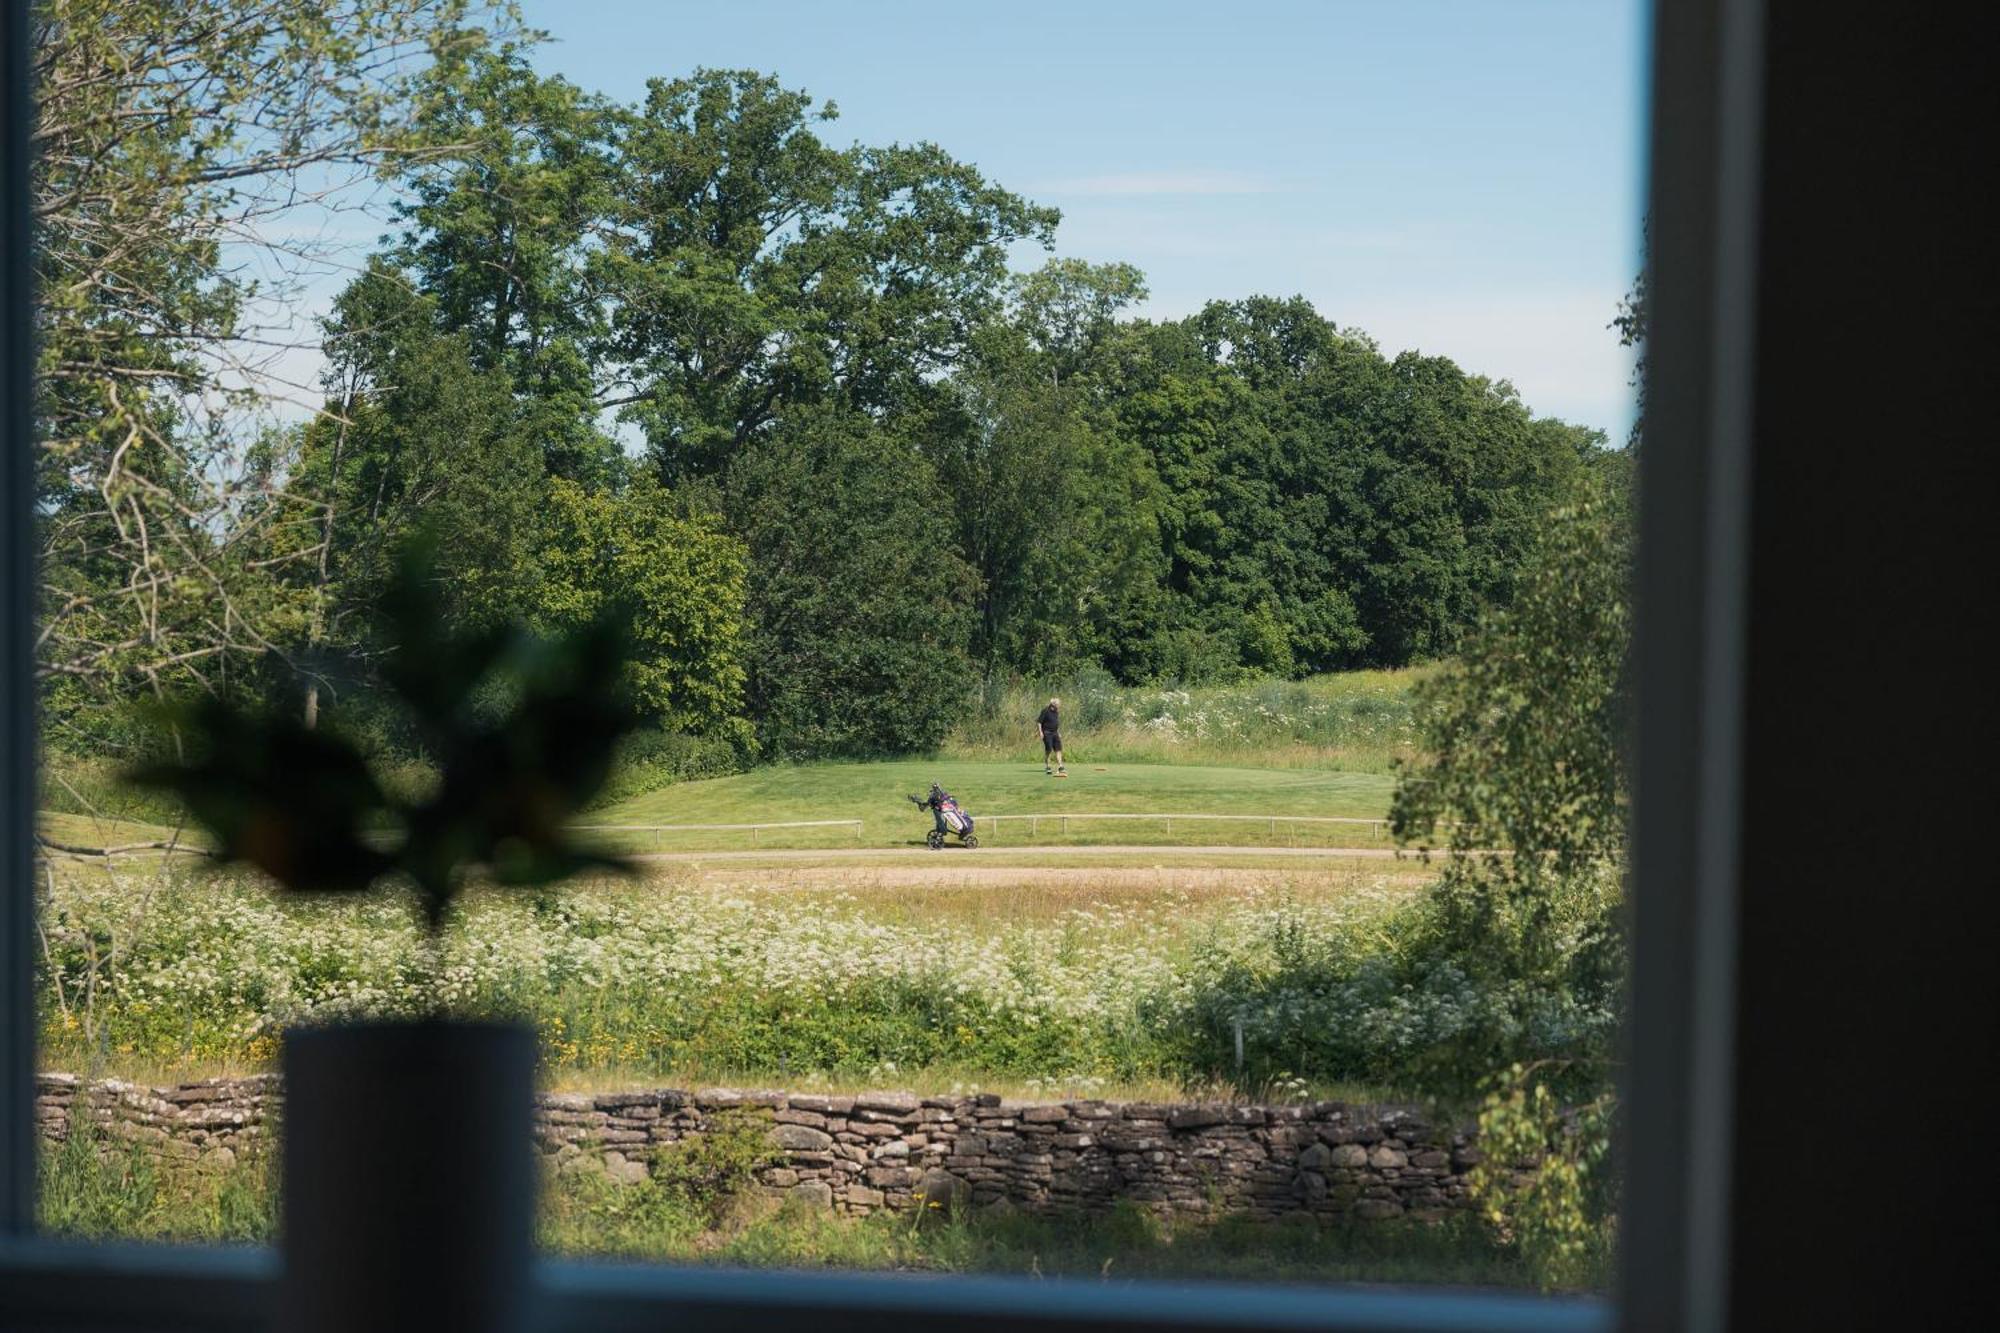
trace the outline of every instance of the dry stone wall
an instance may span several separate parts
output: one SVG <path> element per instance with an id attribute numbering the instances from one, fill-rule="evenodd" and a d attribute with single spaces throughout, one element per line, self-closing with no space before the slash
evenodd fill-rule
<path id="1" fill-rule="evenodd" d="M 1325 1102 L 1285 1106 L 1100 1102 L 1009 1103 L 992 1096 L 922 1098 L 902 1091 L 836 1096 L 716 1088 L 692 1092 L 664 1089 L 602 1094 L 538 1095 L 535 1143 L 556 1171 L 604 1171 L 632 1182 L 645 1178 L 659 1150 L 715 1129 L 725 1119 L 767 1123 L 772 1155 L 757 1177 L 768 1192 L 851 1215 L 924 1206 L 1092 1210 L 1129 1200 L 1161 1211 L 1359 1219 L 1436 1218 L 1469 1205 L 1464 1174 L 1479 1158 L 1465 1134 L 1427 1123 L 1415 1109 Z M 268 1143 L 281 1097 L 273 1076 L 151 1087 L 51 1074 L 39 1080 L 38 1110 L 42 1133 L 57 1141 L 81 1124 L 107 1143 L 129 1143 L 199 1166 L 225 1167 Z M 431 1108 L 411 1107 L 412 1132 L 429 1132 Z"/>

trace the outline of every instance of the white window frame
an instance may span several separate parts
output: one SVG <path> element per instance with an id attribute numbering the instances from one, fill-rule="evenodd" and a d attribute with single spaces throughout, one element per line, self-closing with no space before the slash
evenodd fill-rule
<path id="1" fill-rule="evenodd" d="M 545 1328 L 606 1330 L 758 1324 L 771 1329 L 877 1329 L 885 1319 L 923 1317 L 963 1328 L 1469 1330 L 1705 1329 L 1723 1327 L 1726 1269 L 1737 786 L 1737 717 L 1742 663 L 1749 366 L 1762 11 L 1758 0 L 1660 0 L 1654 28 L 1651 243 L 1652 315 L 1638 586 L 1634 956 L 1622 1273 L 1618 1303 L 1501 1294 L 1151 1282 L 1120 1284 L 980 1278 L 925 1280 L 545 1262 L 538 1286 Z M 270 1249 L 88 1244 L 33 1235 L 34 1107 L 33 823 L 37 783 L 34 736 L 31 417 L 25 149 L 29 120 L 27 0 L 0 0 L 0 157 L 0 560 L 0 1124 L 0 1323 L 10 1328 L 247 1329 L 264 1326 L 277 1259 Z"/>

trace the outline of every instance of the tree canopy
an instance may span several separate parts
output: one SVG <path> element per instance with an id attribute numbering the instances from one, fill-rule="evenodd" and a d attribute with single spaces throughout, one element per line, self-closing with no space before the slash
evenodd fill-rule
<path id="1" fill-rule="evenodd" d="M 1060 219 L 935 144 L 839 142 L 836 107 L 763 72 L 707 69 L 656 79 L 629 105 L 536 72 L 510 11 L 439 0 L 352 0 L 287 26 L 260 4 L 205 0 L 206 28 L 162 8 L 51 0 L 38 34 L 46 158 L 37 181 L 49 305 L 43 413 L 49 706 L 74 724 L 97 702 L 187 684 L 288 696 L 308 719 L 362 713 L 392 655 L 374 610 L 399 550 L 420 532 L 436 541 L 440 605 L 453 624 L 570 626 L 611 608 L 635 622 L 635 699 L 667 732 L 757 737 L 774 754 L 869 752 L 934 746 L 981 681 L 1103 668 L 1124 681 L 1206 681 L 1407 663 L 1459 653 L 1472 626 L 1519 598 L 1549 517 L 1613 456 L 1598 433 L 1534 415 L 1509 386 L 1416 351 L 1393 356 L 1297 296 L 1215 301 L 1183 319 L 1144 319 L 1145 276 L 1128 264 L 1061 257 L 1015 271 L 1023 249 L 1052 248 Z M 390 230 L 324 322 L 322 407 L 295 425 L 212 410 L 248 392 L 221 359 L 254 296 L 224 252 L 336 165 L 391 186 Z"/>

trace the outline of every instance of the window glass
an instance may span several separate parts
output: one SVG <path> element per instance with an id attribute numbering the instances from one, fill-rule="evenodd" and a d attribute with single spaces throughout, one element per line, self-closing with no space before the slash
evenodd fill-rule
<path id="1" fill-rule="evenodd" d="M 50 0 L 38 9 L 41 1213 L 47 1229 L 173 1241 L 267 1241 L 282 1212 L 338 1193 L 344 1152 L 384 1173 L 481 1161 L 489 1133 L 532 1140 L 517 1192 L 505 1171 L 464 1206 L 503 1218 L 531 1185 L 535 1240 L 551 1251 L 675 1262 L 1600 1290 L 1614 1235 L 1632 451 L 1647 316 L 1639 193 L 1643 5 L 653 6 L 337 0 L 309 17 L 222 1 Z M 383 1076 L 380 1052 L 296 1036 L 485 1025 L 483 1057 L 457 1032 Z M 281 1190 L 284 1126 L 315 1145 Z"/>

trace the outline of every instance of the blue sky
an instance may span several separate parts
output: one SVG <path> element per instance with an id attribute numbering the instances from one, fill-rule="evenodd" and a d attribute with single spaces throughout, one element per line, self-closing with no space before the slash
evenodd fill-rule
<path id="1" fill-rule="evenodd" d="M 703 66 L 762 69 L 839 106 L 841 117 L 821 132 L 837 143 L 931 139 L 1008 187 L 1063 210 L 1056 253 L 1138 264 L 1153 291 L 1145 313 L 1171 318 L 1214 298 L 1301 293 L 1341 325 L 1367 330 L 1390 352 L 1412 347 L 1452 357 L 1468 369 L 1512 381 L 1536 411 L 1603 428 L 1622 441 L 1632 413 L 1628 359 L 1606 327 L 1638 264 L 1643 188 L 1645 5 L 1635 0 L 1243 0 L 1230 4 L 1159 0 L 969 3 L 952 0 L 651 0 L 525 0 L 526 19 L 556 39 L 537 54 L 539 68 L 624 100 L 640 97 L 646 81 Z M 1038 265 L 1040 252 L 1024 248 L 1017 262 Z"/>

